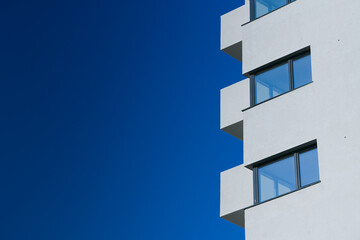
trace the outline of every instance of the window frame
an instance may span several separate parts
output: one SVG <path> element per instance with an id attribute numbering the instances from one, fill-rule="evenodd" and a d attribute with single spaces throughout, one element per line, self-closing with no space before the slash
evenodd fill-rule
<path id="1" fill-rule="evenodd" d="M 301 186 L 300 163 L 299 158 L 299 154 L 316 149 L 318 149 L 317 144 L 313 142 L 313 144 L 300 148 L 296 148 L 290 152 L 288 151 L 278 156 L 272 157 L 269 159 L 256 164 L 252 167 L 253 171 L 253 184 L 254 190 L 253 188 L 254 198 L 254 206 L 286 195 L 311 186 L 320 182 L 320 173 L 319 176 L 319 180 L 315 182 L 302 186 Z M 260 202 L 259 174 L 258 173 L 259 168 L 267 166 L 285 159 L 288 157 L 294 157 L 295 176 L 296 188 L 295 190 L 274 197 Z M 318 163 L 319 161 L 318 157 L 317 159 Z"/>
<path id="2" fill-rule="evenodd" d="M 311 63 L 311 53 L 310 49 L 307 49 L 307 50 L 296 53 L 285 58 L 285 60 L 283 59 L 274 62 L 268 65 L 266 65 L 262 67 L 257 70 L 252 71 L 249 76 L 250 82 L 250 107 L 252 107 L 265 102 L 282 95 L 292 91 L 308 84 L 312 83 L 312 75 L 311 78 L 311 82 L 305 84 L 296 88 L 295 89 L 294 68 L 294 61 L 295 61 L 304 57 L 309 56 L 310 56 L 310 65 Z M 287 64 L 288 68 L 289 79 L 289 91 L 287 91 L 274 97 L 270 98 L 258 103 L 256 103 L 255 84 L 255 78 L 256 76 L 268 71 L 272 70 L 284 64 Z"/>
<path id="3" fill-rule="evenodd" d="M 255 0 L 250 0 L 250 22 L 260 18 L 264 16 L 281 8 L 295 1 L 296 0 L 286 0 L 287 2 L 287 3 L 280 7 L 267 13 L 256 18 L 255 15 Z"/>

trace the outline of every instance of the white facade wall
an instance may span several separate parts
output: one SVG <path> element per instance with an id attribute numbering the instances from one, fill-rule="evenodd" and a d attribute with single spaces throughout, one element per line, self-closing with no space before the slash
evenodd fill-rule
<path id="1" fill-rule="evenodd" d="M 243 72 L 245 74 L 259 67 L 304 48 L 310 46 L 312 67 L 312 83 L 273 99 L 243 111 L 244 151 L 244 166 L 248 165 L 315 139 L 317 140 L 320 175 L 321 183 L 312 186 L 244 210 L 246 240 L 285 240 L 360 239 L 360 192 L 356 189 L 360 182 L 360 10 L 360 0 L 341 1 L 335 0 L 298 0 L 241 27 Z M 245 173 L 242 181 L 252 183 L 252 179 Z M 233 201 L 240 201 L 234 197 Z"/>

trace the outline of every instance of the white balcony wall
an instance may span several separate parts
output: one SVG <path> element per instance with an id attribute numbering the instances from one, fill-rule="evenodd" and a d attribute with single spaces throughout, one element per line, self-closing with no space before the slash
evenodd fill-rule
<path id="1" fill-rule="evenodd" d="M 220 128 L 226 132 L 242 140 L 243 138 L 243 120 L 244 116 L 242 110 L 248 108 L 250 105 L 250 98 L 249 79 L 246 79 L 225 88 L 221 90 L 221 106 L 220 113 L 221 111 L 220 124 Z"/>
<path id="2" fill-rule="evenodd" d="M 249 0 L 246 0 L 244 5 L 228 13 L 221 16 L 221 50 L 222 50 L 242 62 L 242 44 L 243 34 L 241 25 L 244 24 L 250 20 L 249 7 Z"/>
<path id="3" fill-rule="evenodd" d="M 229 221 L 242 227 L 244 227 L 244 209 L 252 205 L 253 203 L 253 176 L 252 171 L 242 165 L 233 168 L 228 170 L 221 173 L 221 188 L 220 211 L 220 216 L 225 219 Z"/>

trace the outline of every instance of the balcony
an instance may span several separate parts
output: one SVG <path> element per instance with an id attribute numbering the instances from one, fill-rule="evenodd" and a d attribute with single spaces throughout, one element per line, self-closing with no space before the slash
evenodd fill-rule
<path id="1" fill-rule="evenodd" d="M 220 128 L 224 131 L 241 140 L 243 140 L 243 119 L 244 119 L 242 110 L 250 107 L 250 82 L 248 78 L 225 88 L 221 90 L 221 110 L 220 108 L 221 115 L 220 124 Z"/>
<path id="2" fill-rule="evenodd" d="M 242 47 L 243 33 L 241 25 L 250 21 L 249 0 L 245 0 L 245 5 L 242 6 L 228 13 L 221 16 L 221 50 L 242 62 Z"/>
<path id="3" fill-rule="evenodd" d="M 247 168 L 243 165 L 241 165 L 234 168 L 228 170 L 221 173 L 221 187 L 220 210 L 220 217 L 244 228 L 245 226 L 244 209 L 252 205 L 253 205 L 253 175 L 252 171 Z"/>

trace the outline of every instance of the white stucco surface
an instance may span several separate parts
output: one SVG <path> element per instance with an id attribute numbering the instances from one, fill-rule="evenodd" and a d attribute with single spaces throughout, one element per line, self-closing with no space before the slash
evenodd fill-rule
<path id="1" fill-rule="evenodd" d="M 241 25 L 249 21 L 250 17 L 249 16 L 248 6 L 244 4 L 244 6 L 238 8 L 228 13 L 221 16 L 221 49 L 224 49 L 228 47 L 241 41 L 243 37 L 242 33 L 242 29 Z"/>
<path id="2" fill-rule="evenodd" d="M 252 171 L 247 168 L 243 165 L 241 165 L 234 168 L 228 170 L 221 173 L 221 187 L 220 216 L 240 226 L 244 227 L 244 209 L 252 205 L 253 201 L 252 195 L 253 195 L 253 183 Z"/>
<path id="3" fill-rule="evenodd" d="M 221 34 L 220 49 L 242 62 L 242 47 L 243 31 L 241 25 L 246 23 L 250 21 L 250 14 L 248 10 L 249 8 L 249 0 L 245 0 L 245 5 L 234 10 L 228 13 L 221 16 Z"/>
<path id="4" fill-rule="evenodd" d="M 242 140 L 243 138 L 243 114 L 242 110 L 249 107 L 250 105 L 249 79 L 245 79 L 221 90 L 220 96 L 221 96 L 220 103 L 221 101 L 220 116 L 220 128 L 226 132 Z"/>

